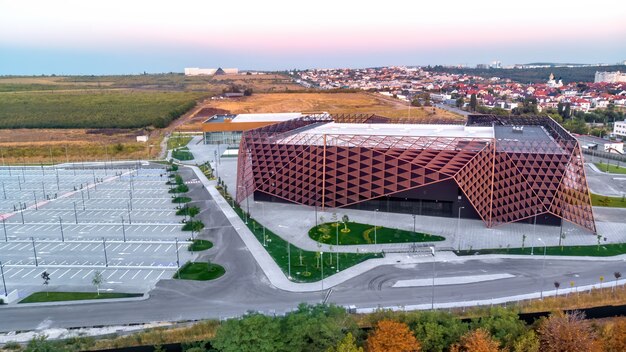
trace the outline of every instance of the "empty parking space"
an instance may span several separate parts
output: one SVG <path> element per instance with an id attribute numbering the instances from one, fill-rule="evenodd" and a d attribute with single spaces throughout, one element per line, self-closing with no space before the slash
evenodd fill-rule
<path id="1" fill-rule="evenodd" d="M 112 285 L 134 285 L 148 288 L 160 279 L 171 277 L 179 265 L 192 258 L 192 254 L 187 250 L 189 234 L 182 231 L 182 217 L 175 214 L 177 210 L 166 182 L 169 178 L 164 168 L 153 164 L 136 168 L 134 163 L 123 167 L 91 168 L 80 165 L 76 167 L 0 167 L 0 210 L 3 222 L 0 226 L 0 256 L 4 269 L 4 277 L 9 287 L 27 287 L 36 285 L 40 290 L 42 271 L 48 271 L 52 283 L 67 285 L 89 285 L 96 270 L 102 272 L 106 282 Z"/>

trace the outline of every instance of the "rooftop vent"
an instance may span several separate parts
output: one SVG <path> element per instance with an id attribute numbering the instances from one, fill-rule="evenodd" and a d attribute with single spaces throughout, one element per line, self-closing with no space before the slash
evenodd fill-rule
<path id="1" fill-rule="evenodd" d="M 524 126 L 512 126 L 512 132 L 515 133 L 523 133 L 523 130 Z"/>

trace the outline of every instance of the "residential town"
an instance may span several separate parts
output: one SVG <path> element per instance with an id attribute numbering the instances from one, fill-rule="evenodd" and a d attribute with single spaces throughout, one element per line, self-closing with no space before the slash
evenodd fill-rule
<path id="1" fill-rule="evenodd" d="M 615 80 L 617 82 L 564 82 L 553 75 L 546 77 L 545 83 L 525 84 L 493 76 L 488 78 L 464 74 L 455 74 L 436 72 L 419 67 L 401 67 L 391 67 L 352 69 L 318 69 L 290 72 L 297 82 L 305 86 L 326 89 L 355 89 L 373 91 L 407 101 L 413 101 L 416 96 L 429 91 L 431 101 L 454 106 L 458 104 L 459 98 L 463 98 L 463 104 L 469 103 L 471 95 L 476 94 L 478 104 L 487 107 L 511 110 L 527 99 L 536 99 L 539 112 L 551 108 L 556 109 L 560 104 L 569 106 L 572 111 L 588 112 L 597 109 L 607 108 L 611 104 L 617 108 L 626 108 L 626 82 Z M 612 75 L 596 74 L 596 77 L 616 77 Z"/>

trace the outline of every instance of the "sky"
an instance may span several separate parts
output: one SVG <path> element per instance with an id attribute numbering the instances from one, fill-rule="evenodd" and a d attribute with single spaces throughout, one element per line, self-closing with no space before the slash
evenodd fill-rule
<path id="1" fill-rule="evenodd" d="M 75 74 L 125 74 L 171 72 L 182 72 L 185 67 L 235 67 L 252 70 L 278 70 L 316 68 L 350 68 L 399 65 L 475 64 L 501 61 L 504 65 L 533 62 L 616 63 L 626 61 L 626 2 L 622 0 L 596 0 L 580 5 L 573 1 L 551 0 L 529 0 L 513 2 L 498 0 L 397 1 L 339 0 L 292 1 L 266 0 L 215 1 L 185 0 L 170 1 L 150 0 L 0 0 L 0 75 Z"/>

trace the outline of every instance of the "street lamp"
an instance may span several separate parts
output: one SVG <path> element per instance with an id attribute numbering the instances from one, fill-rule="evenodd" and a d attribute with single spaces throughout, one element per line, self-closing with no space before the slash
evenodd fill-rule
<path id="1" fill-rule="evenodd" d="M 377 209 L 375 209 L 375 213 L 374 230 L 375 244 L 377 244 L 377 215 L 379 210 Z"/>
<path id="2" fill-rule="evenodd" d="M 530 255 L 535 255 L 535 239 L 537 236 L 537 211 L 535 208 L 535 216 L 533 220 L 533 239 L 530 243 Z"/>
<path id="3" fill-rule="evenodd" d="M 323 252 L 320 252 L 321 270 L 321 286 L 322 292 L 324 289 L 324 285 L 323 264 Z"/>
<path id="4" fill-rule="evenodd" d="M 461 210 L 465 208 L 463 207 L 459 207 L 458 209 L 458 213 L 457 228 L 456 235 L 458 239 L 458 251 L 462 250 L 461 249 L 461 245 L 460 230 L 460 220 Z"/>
<path id="5" fill-rule="evenodd" d="M 431 305 L 431 310 L 434 310 L 435 289 L 435 284 L 436 268 L 435 251 L 435 247 L 433 246 L 434 247 L 430 247 L 433 261 L 433 267 L 432 286 Z"/>
<path id="6" fill-rule="evenodd" d="M 543 243 L 544 247 L 543 261 L 542 268 L 542 281 L 540 295 L 540 299 L 543 299 L 543 289 L 545 281 L 545 270 L 546 252 L 547 246 L 545 242 L 540 239 L 542 238 L 537 238 L 537 240 L 542 243 Z"/>
<path id="7" fill-rule="evenodd" d="M 338 236 L 339 228 L 339 224 L 337 219 L 336 226 L 336 244 L 337 248 L 339 245 Z M 336 272 L 339 272 L 339 253 L 336 248 Z"/>
<path id="8" fill-rule="evenodd" d="M 413 219 L 413 232 L 415 235 L 416 229 L 416 215 L 414 214 L 412 215 Z"/>

